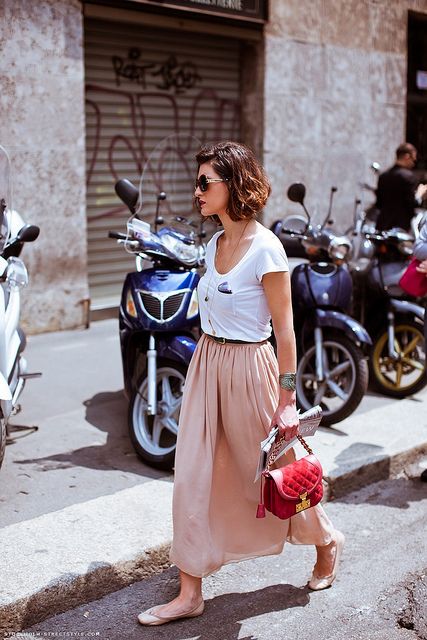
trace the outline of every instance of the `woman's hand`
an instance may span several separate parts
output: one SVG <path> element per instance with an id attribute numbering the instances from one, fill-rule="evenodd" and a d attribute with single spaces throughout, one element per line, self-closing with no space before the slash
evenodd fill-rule
<path id="1" fill-rule="evenodd" d="M 279 429 L 279 437 L 284 435 L 286 441 L 289 441 L 299 433 L 299 420 L 295 405 L 293 404 L 289 404 L 284 406 L 279 405 L 274 414 L 271 423 L 272 428 L 277 425 Z"/>
<path id="2" fill-rule="evenodd" d="M 417 266 L 416 269 L 418 272 L 423 273 L 427 276 L 427 259 L 419 263 L 421 264 Z"/>

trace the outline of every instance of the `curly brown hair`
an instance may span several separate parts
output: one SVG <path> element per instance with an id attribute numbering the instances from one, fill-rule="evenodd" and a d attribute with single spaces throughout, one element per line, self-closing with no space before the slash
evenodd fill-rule
<path id="1" fill-rule="evenodd" d="M 204 163 L 209 162 L 218 175 L 225 180 L 229 190 L 229 200 L 227 212 L 233 221 L 255 218 L 265 205 L 271 191 L 271 186 L 268 178 L 262 166 L 258 163 L 252 150 L 244 144 L 230 141 L 220 142 L 220 143 L 203 146 L 195 157 L 199 166 Z"/>

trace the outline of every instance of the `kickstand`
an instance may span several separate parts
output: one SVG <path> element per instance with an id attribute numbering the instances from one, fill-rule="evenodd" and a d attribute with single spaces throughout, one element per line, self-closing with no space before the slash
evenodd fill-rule
<path id="1" fill-rule="evenodd" d="M 8 435 L 6 439 L 6 444 L 13 444 L 17 440 L 30 434 L 38 431 L 39 427 L 35 425 L 31 426 L 20 425 L 16 425 L 8 424 Z M 21 435 L 21 436 L 14 437 L 10 437 L 11 432 L 28 432 Z"/>

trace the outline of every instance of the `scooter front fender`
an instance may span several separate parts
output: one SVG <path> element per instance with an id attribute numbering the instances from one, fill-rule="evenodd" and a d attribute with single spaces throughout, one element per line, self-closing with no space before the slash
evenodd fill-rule
<path id="1" fill-rule="evenodd" d="M 8 401 L 12 400 L 12 397 L 10 389 L 6 380 L 2 373 L 0 373 L 0 401 Z"/>
<path id="2" fill-rule="evenodd" d="M 175 361 L 184 365 L 188 366 L 197 344 L 193 338 L 187 335 L 168 335 L 162 336 L 157 333 L 157 347 L 158 357 Z"/>
<path id="3" fill-rule="evenodd" d="M 362 343 L 362 345 L 370 346 L 372 345 L 372 341 L 366 329 L 357 321 L 346 314 L 339 311 L 328 309 L 315 309 L 314 312 L 316 326 L 323 328 L 331 328 L 341 331 L 351 340 L 355 343 Z"/>
<path id="4" fill-rule="evenodd" d="M 390 300 L 390 304 L 393 310 L 399 313 L 406 315 L 413 315 L 422 321 L 424 321 L 425 311 L 423 307 L 413 302 L 405 300 L 400 300 L 393 298 Z"/>
<path id="5" fill-rule="evenodd" d="M 12 397 L 10 389 L 4 376 L 0 372 L 0 405 L 3 417 L 7 420 L 11 410 L 11 406 Z"/>

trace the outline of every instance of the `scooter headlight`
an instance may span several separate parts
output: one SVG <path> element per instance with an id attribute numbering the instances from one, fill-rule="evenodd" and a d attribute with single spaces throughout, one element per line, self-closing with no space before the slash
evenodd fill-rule
<path id="1" fill-rule="evenodd" d="M 349 259 L 351 254 L 351 249 L 352 249 L 350 241 L 344 236 L 340 237 L 335 237 L 331 242 L 328 249 L 329 256 L 335 261 L 342 262 Z"/>
<path id="2" fill-rule="evenodd" d="M 189 319 L 193 318 L 198 315 L 199 309 L 199 305 L 198 300 L 197 289 L 194 289 L 192 293 L 187 313 L 186 318 Z"/>
<path id="3" fill-rule="evenodd" d="M 134 318 L 136 318 L 138 315 L 135 303 L 134 302 L 132 294 L 130 290 L 128 290 L 126 297 L 126 311 L 128 315 Z"/>
<path id="4" fill-rule="evenodd" d="M 28 284 L 28 274 L 27 270 L 23 261 L 18 258 L 14 257 L 10 257 L 8 260 L 8 265 L 6 273 L 6 280 L 7 286 L 11 289 L 19 288 L 24 287 Z"/>
<path id="5" fill-rule="evenodd" d="M 188 244 L 170 234 L 163 234 L 161 237 L 161 241 L 164 247 L 170 251 L 176 258 L 184 264 L 191 265 L 197 262 L 198 256 L 198 250 L 195 244 Z"/>

